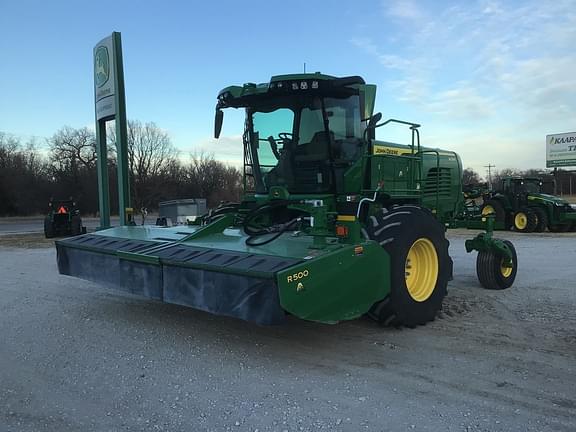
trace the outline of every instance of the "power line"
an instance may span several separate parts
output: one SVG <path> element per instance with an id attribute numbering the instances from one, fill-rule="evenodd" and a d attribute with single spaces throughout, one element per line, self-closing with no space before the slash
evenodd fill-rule
<path id="1" fill-rule="evenodd" d="M 489 164 L 486 166 L 483 167 L 488 169 L 488 185 L 489 189 L 492 189 L 491 169 L 497 167 L 494 165 Z"/>

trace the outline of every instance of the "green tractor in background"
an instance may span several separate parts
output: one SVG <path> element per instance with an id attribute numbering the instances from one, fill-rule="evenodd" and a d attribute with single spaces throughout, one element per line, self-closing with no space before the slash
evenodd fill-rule
<path id="1" fill-rule="evenodd" d="M 524 177 L 514 176 L 503 178 L 499 188 L 484 195 L 484 203 L 481 209 L 482 215 L 495 214 L 495 224 L 497 229 L 513 229 L 519 232 L 527 233 L 534 232 L 542 232 L 547 229 L 552 232 L 567 232 L 576 228 L 576 211 L 567 201 L 553 195 L 543 193 L 544 181 L 536 177 Z"/>
<path id="2" fill-rule="evenodd" d="M 78 209 L 74 200 L 70 198 L 66 200 L 58 200 L 50 199 L 49 204 L 49 210 L 44 219 L 44 233 L 46 238 L 52 238 L 58 236 L 74 236 L 86 233 L 86 228 L 82 226 L 82 221 L 79 209 Z"/>
<path id="3" fill-rule="evenodd" d="M 376 88 L 357 76 L 340 78 L 318 73 L 275 76 L 267 83 L 228 87 L 219 92 L 215 120 L 215 138 L 219 138 L 225 108 L 245 111 L 243 180 L 245 193 L 240 203 L 223 205 L 183 227 L 122 226 L 56 242 L 59 273 L 99 282 L 131 293 L 264 324 L 280 323 L 287 314 L 311 321 L 331 323 L 367 315 L 384 324 L 414 326 L 433 320 L 442 305 L 453 270 L 446 230 L 462 209 L 462 166 L 459 156 L 451 151 L 422 147 L 417 124 L 393 119 L 382 121 L 382 114 L 373 114 Z M 490 231 L 466 242 L 467 251 L 478 250 L 477 272 L 482 285 L 496 290 L 510 287 L 518 270 L 515 250 L 510 242 L 493 239 Z M 406 145 L 375 140 L 375 129 L 394 123 L 407 126 L 410 139 Z"/>

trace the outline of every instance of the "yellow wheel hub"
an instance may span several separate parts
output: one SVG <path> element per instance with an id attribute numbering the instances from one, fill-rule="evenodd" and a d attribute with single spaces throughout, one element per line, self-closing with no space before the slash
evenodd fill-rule
<path id="1" fill-rule="evenodd" d="M 527 215 L 526 214 L 522 212 L 518 212 L 515 216 L 514 220 L 516 229 L 522 230 L 526 228 L 528 221 Z"/>
<path id="2" fill-rule="evenodd" d="M 483 207 L 482 212 L 481 211 L 482 216 L 486 216 L 490 214 L 494 214 L 495 212 L 494 208 L 490 205 L 487 205 Z"/>
<path id="3" fill-rule="evenodd" d="M 503 277 L 507 278 L 511 276 L 513 269 L 512 267 L 506 267 L 504 264 L 504 259 L 502 259 L 500 266 L 500 271 Z"/>
<path id="4" fill-rule="evenodd" d="M 411 297 L 418 302 L 422 302 L 428 299 L 432 294 L 436 285 L 439 271 L 439 262 L 436 250 L 432 242 L 425 238 L 421 238 L 415 241 L 408 252 L 405 265 L 405 270 L 406 286 Z"/>

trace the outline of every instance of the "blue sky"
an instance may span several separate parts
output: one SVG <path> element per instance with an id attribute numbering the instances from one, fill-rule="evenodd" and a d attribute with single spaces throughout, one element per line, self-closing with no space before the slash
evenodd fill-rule
<path id="1" fill-rule="evenodd" d="M 576 0 L 551 2 L 441 1 L 292 1 L 288 2 L 254 1 L 187 2 L 109 1 L 90 2 L 70 1 L 37 2 L 0 0 L 0 130 L 27 139 L 34 136 L 41 142 L 66 124 L 73 127 L 93 126 L 92 48 L 99 40 L 114 31 L 122 32 L 128 118 L 155 122 L 169 134 L 184 156 L 192 151 L 207 151 L 226 161 L 239 160 L 240 152 L 241 114 L 227 112 L 222 140 L 215 142 L 211 139 L 216 93 L 226 85 L 268 81 L 271 75 L 300 72 L 305 61 L 308 70 L 337 75 L 362 75 L 367 81 L 378 85 L 377 109 L 386 116 L 422 123 L 422 144 L 459 151 L 465 164 L 484 174 L 483 166 L 492 163 L 499 168 L 544 168 L 545 134 L 576 131 Z M 401 139 L 400 131 L 379 129 L 379 139 Z"/>

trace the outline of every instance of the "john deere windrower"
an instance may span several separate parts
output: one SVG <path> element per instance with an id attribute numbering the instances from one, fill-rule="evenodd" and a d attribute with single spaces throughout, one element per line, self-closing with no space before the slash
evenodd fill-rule
<path id="1" fill-rule="evenodd" d="M 357 76 L 340 78 L 317 73 L 275 76 L 268 83 L 226 87 L 219 94 L 216 108 L 215 137 L 220 135 L 224 109 L 245 109 L 246 117 L 243 136 L 244 158 L 244 195 L 241 203 L 222 205 L 197 220 L 195 225 L 170 227 L 128 226 L 112 228 L 57 242 L 58 264 L 61 273 L 107 284 L 120 290 L 211 312 L 266 324 L 279 323 L 289 314 L 308 320 L 329 323 L 356 318 L 366 314 L 385 324 L 413 326 L 432 320 L 441 307 L 453 272 L 445 231 L 462 210 L 462 164 L 455 152 L 424 147 L 420 145 L 419 124 L 392 119 L 384 121 L 373 113 L 376 89 Z M 492 238 L 490 230 L 467 242 L 467 250 L 479 250 L 477 265 L 479 278 L 486 288 L 499 289 L 510 287 L 515 278 L 517 265 L 513 244 Z M 411 141 L 406 146 L 375 140 L 375 129 L 393 123 L 406 126 Z"/>

